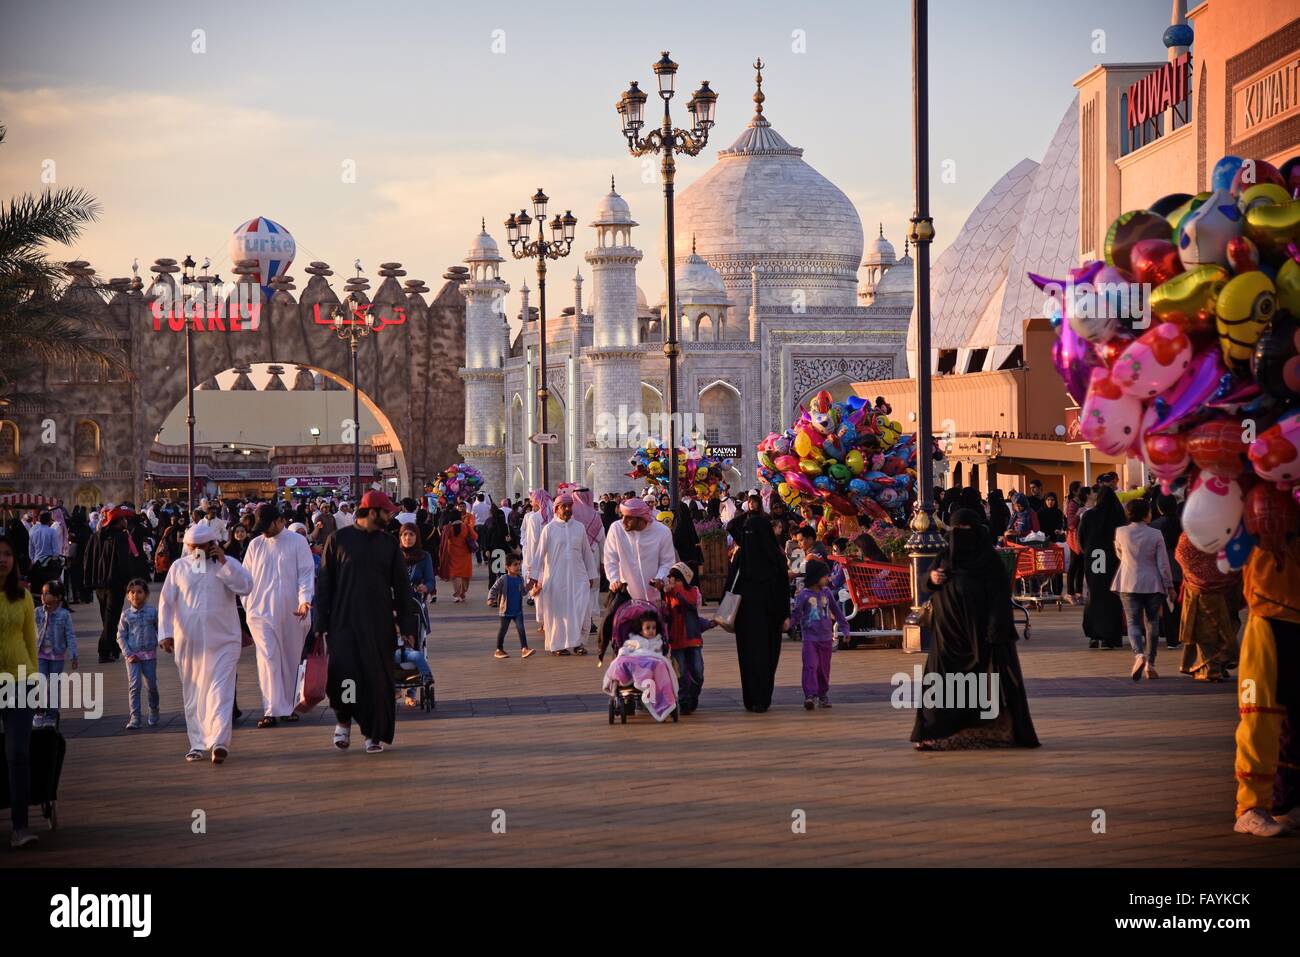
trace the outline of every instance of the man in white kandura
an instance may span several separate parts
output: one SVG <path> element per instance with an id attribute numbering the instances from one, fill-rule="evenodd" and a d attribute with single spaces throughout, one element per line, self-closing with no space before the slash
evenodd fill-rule
<path id="1" fill-rule="evenodd" d="M 535 586 L 541 570 L 540 544 L 543 527 L 551 520 L 553 512 L 551 498 L 545 487 L 530 491 L 532 510 L 524 515 L 521 525 L 522 575 L 528 589 L 532 590 Z M 534 596 L 535 614 L 537 622 L 544 627 L 543 605 L 545 600 L 539 596 Z"/>
<path id="2" fill-rule="evenodd" d="M 256 526 L 244 556 L 244 565 L 252 580 L 252 590 L 243 601 L 248 626 L 256 648 L 259 684 L 264 706 L 264 715 L 257 724 L 258 728 L 275 727 L 278 720 L 297 722 L 297 677 L 307 634 L 311 626 L 310 613 L 314 593 L 315 565 L 310 546 L 300 534 L 285 534 L 285 521 L 274 504 L 264 503 L 258 507 Z"/>
<path id="3" fill-rule="evenodd" d="M 626 588 L 631 598 L 644 601 L 658 601 L 662 598 L 655 589 L 663 584 L 672 565 L 678 560 L 669 528 L 654 519 L 649 505 L 643 499 L 631 498 L 620 504 L 621 521 L 610 525 L 604 545 L 604 564 L 611 591 Z"/>
<path id="4" fill-rule="evenodd" d="M 221 764 L 228 755 L 234 707 L 236 669 L 241 651 L 241 635 L 236 596 L 248 594 L 252 587 L 251 578 L 238 561 L 225 555 L 217 542 L 215 530 L 208 524 L 190 525 L 184 536 L 185 553 L 170 566 L 159 600 L 159 647 L 174 655 L 181 682 L 190 749 L 185 757 L 190 763 L 203 760 L 205 751 L 210 749 L 212 764 Z"/>
<path id="5" fill-rule="evenodd" d="M 591 550 L 586 528 L 577 521 L 572 521 L 573 495 L 565 493 L 555 500 L 553 518 L 543 529 L 539 546 L 540 558 L 539 597 L 544 598 L 543 622 L 546 648 L 554 655 L 584 655 L 588 652 L 582 644 L 590 626 L 590 590 L 598 575 L 598 569 Z"/>
<path id="6" fill-rule="evenodd" d="M 595 509 L 591 490 L 583 486 L 576 486 L 570 489 L 574 499 L 573 512 L 573 520 L 586 527 L 589 546 L 592 552 L 593 564 L 599 569 L 602 558 L 605 540 L 605 531 L 600 515 Z M 599 623 L 602 614 L 599 581 L 595 581 L 590 592 L 590 616 L 593 628 Z"/>

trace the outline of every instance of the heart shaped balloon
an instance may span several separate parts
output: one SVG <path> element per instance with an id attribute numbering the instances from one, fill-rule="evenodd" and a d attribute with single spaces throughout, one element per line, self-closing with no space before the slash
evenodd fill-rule
<path id="1" fill-rule="evenodd" d="M 1155 287 L 1185 271 L 1177 249 L 1173 243 L 1166 239 L 1144 239 L 1134 244 L 1130 254 L 1133 273 L 1138 282 Z"/>

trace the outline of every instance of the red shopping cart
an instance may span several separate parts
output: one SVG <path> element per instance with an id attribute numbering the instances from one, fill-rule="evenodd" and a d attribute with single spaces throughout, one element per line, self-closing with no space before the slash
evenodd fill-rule
<path id="1" fill-rule="evenodd" d="M 847 635 L 839 636 L 839 646 L 850 648 L 868 642 L 884 646 L 896 646 L 903 637 L 902 624 L 911 607 L 913 599 L 909 566 L 850 560 L 836 557 L 845 567 L 845 589 L 848 599 L 846 615 L 854 629 Z M 857 628 L 858 623 L 868 623 L 875 627 Z"/>
<path id="2" fill-rule="evenodd" d="M 1059 612 L 1063 604 L 1063 598 L 1057 589 L 1057 583 L 1066 572 L 1064 548 L 1059 543 L 1042 546 L 1014 545 L 1015 557 L 1013 600 L 1041 611 L 1044 604 L 1056 604 Z"/>

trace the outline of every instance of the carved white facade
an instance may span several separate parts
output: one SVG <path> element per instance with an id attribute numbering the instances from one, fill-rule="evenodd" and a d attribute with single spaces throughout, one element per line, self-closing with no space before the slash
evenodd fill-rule
<path id="1" fill-rule="evenodd" d="M 676 199 L 676 277 L 680 351 L 678 374 L 679 444 L 740 445 L 742 454 L 729 480 L 736 490 L 755 485 L 755 446 L 769 431 L 785 428 L 816 391 L 826 387 L 842 399 L 853 382 L 903 375 L 906 330 L 912 306 L 912 259 L 874 258 L 884 231 L 864 261 L 862 225 L 852 201 L 802 159 L 802 150 L 788 144 L 764 116 L 760 76 L 754 118 L 713 167 Z M 628 460 L 638 442 L 636 417 L 667 413 L 668 362 L 663 352 L 665 304 L 650 310 L 635 280 L 643 252 L 633 244 L 636 221 L 612 182 L 590 223 L 595 245 L 583 255 L 592 272 L 584 311 L 581 273 L 575 280 L 574 307 L 547 317 L 548 390 L 551 394 L 550 427 L 561 439 L 550 451 L 550 483 L 581 481 L 598 494 L 631 488 Z M 539 484 L 540 455 L 528 437 L 537 431 L 538 325 L 522 288 L 519 332 L 506 338 L 500 369 L 474 355 L 476 329 L 501 331 L 504 314 L 478 312 L 480 282 L 484 301 L 505 291 L 495 271 L 495 244 L 484 234 L 476 238 L 469 262 L 475 280 L 467 285 L 467 388 L 466 461 L 502 464 L 487 482 L 492 495 L 516 497 Z M 479 409 L 488 420 L 505 423 L 497 449 L 478 446 L 494 427 L 469 421 Z M 859 267 L 876 293 L 870 303 L 860 306 Z"/>

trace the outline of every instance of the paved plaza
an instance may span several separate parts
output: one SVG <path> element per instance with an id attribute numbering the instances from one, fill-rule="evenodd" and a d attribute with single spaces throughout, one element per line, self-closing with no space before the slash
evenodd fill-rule
<path id="1" fill-rule="evenodd" d="M 471 604 L 432 606 L 438 707 L 432 715 L 402 709 L 394 748 L 379 756 L 332 749 L 332 715 L 320 708 L 297 725 L 255 730 L 260 710 L 252 648 L 245 649 L 239 673 L 240 720 L 226 765 L 188 764 L 178 681 L 171 659 L 162 655 L 163 725 L 128 733 L 124 667 L 96 665 L 97 613 L 88 605 L 75 608 L 83 667 L 105 670 L 106 707 L 99 721 L 70 716 L 62 724 L 69 743 L 56 832 L 43 831 L 36 852 L 0 854 L 4 866 L 605 865 L 633 860 L 642 865 L 1292 866 L 1300 862 L 1300 838 L 1265 840 L 1233 834 L 1233 687 L 1200 685 L 1176 674 L 1176 654 L 1165 651 L 1161 680 L 1136 684 L 1127 678 L 1128 652 L 1089 651 L 1078 637 L 1078 609 L 1034 613 L 1032 640 L 1019 646 L 1041 749 L 967 753 L 914 753 L 908 741 L 913 714 L 891 707 L 889 678 L 924 661 L 896 650 L 837 651 L 832 665 L 832 711 L 804 712 L 799 687 L 799 647 L 784 643 L 774 708 L 763 716 L 742 710 L 733 638 L 716 630 L 706 636 L 706 684 L 699 711 L 677 724 L 656 724 L 642 713 L 626 726 L 609 726 L 595 657 L 558 658 L 492 659 L 496 619 L 483 604 L 484 581 L 476 580 Z M 1104 811 L 1105 833 L 1093 833 L 1096 810 Z M 206 819 L 206 833 L 192 833 L 197 810 Z"/>

